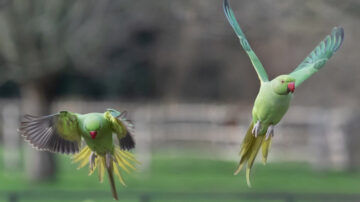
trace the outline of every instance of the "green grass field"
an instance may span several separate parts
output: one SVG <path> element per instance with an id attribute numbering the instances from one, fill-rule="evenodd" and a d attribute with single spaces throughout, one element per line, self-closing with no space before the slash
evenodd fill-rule
<path id="1" fill-rule="evenodd" d="M 125 175 L 125 179 L 128 187 L 124 187 L 117 183 L 117 187 L 120 198 L 126 199 L 122 201 L 139 201 L 138 193 L 158 193 L 163 192 L 180 193 L 253 193 L 268 192 L 313 193 L 360 193 L 360 172 L 332 172 L 316 171 L 312 169 L 307 165 L 299 163 L 270 163 L 264 167 L 262 164 L 255 164 L 252 177 L 252 188 L 248 188 L 246 184 L 245 177 L 243 172 L 236 176 L 232 174 L 236 166 L 236 162 L 232 162 L 191 158 L 190 156 L 170 157 L 162 154 L 153 156 L 150 168 L 132 175 Z M 71 198 L 75 199 L 65 201 L 112 201 L 109 186 L 106 179 L 102 184 L 98 182 L 97 175 L 87 176 L 87 168 L 77 170 L 75 164 L 72 164 L 69 157 L 58 155 L 59 171 L 56 181 L 47 183 L 40 183 L 36 184 L 28 182 L 25 177 L 23 172 L 4 172 L 1 165 L 0 189 L 2 192 L 0 196 L 0 201 L 6 201 L 8 192 L 19 192 L 21 201 L 61 201 L 65 200 L 61 197 L 66 195 L 66 199 Z M 201 199 L 201 196 L 196 199 L 160 199 L 152 201 L 209 201 L 209 198 Z M 229 199 L 220 201 L 238 201 Z M 219 201 L 215 197 L 213 201 Z"/>

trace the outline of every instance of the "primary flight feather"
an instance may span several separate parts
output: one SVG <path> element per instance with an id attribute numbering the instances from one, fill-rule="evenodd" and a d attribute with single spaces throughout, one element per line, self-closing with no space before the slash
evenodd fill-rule
<path id="1" fill-rule="evenodd" d="M 263 66 L 251 47 L 239 25 L 229 4 L 228 0 L 224 0 L 224 11 L 227 19 L 238 37 L 243 48 L 248 55 L 255 69 L 260 80 L 261 85 L 252 110 L 252 120 L 241 146 L 240 155 L 240 160 L 237 168 L 235 174 L 239 173 L 246 163 L 246 178 L 248 186 L 251 187 L 250 178 L 251 169 L 258 152 L 262 147 L 262 153 L 263 163 L 266 163 L 268 154 L 271 144 L 271 139 L 274 134 L 274 127 L 282 118 L 288 109 L 296 87 L 297 87 L 312 75 L 321 69 L 329 58 L 340 48 L 344 39 L 344 32 L 342 27 L 335 27 L 332 31 L 305 59 L 294 71 L 287 75 L 281 75 L 269 81 L 267 74 Z"/>
<path id="2" fill-rule="evenodd" d="M 109 109 L 103 113 L 96 113 L 80 114 L 64 111 L 52 115 L 44 116 L 37 116 L 25 115 L 19 129 L 20 134 L 35 148 L 39 150 L 47 151 L 65 154 L 75 154 L 72 162 L 80 163 L 79 168 L 89 164 L 89 175 L 93 173 L 98 167 L 98 176 L 101 183 L 103 180 L 105 169 L 107 171 L 113 197 L 117 200 L 118 198 L 115 186 L 114 174 L 118 177 L 120 182 L 125 186 L 125 183 L 121 174 L 120 169 L 128 172 L 135 169 L 133 163 L 138 163 L 131 153 L 127 151 L 135 147 L 135 143 L 132 136 L 134 125 L 126 117 L 126 112 L 119 112 L 113 109 Z M 120 144 L 116 145 L 113 141 L 113 133 L 115 134 Z M 87 145 L 79 152 L 82 139 Z"/>

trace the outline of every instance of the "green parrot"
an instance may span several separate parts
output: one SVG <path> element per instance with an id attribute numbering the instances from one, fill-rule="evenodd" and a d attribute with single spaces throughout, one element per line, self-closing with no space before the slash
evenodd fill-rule
<path id="1" fill-rule="evenodd" d="M 111 189 L 114 199 L 118 200 L 113 174 L 117 175 L 121 184 L 126 185 L 119 170 L 119 168 L 127 172 L 131 170 L 135 170 L 134 163 L 139 163 L 128 150 L 135 148 L 135 143 L 132 135 L 134 128 L 133 123 L 126 118 L 126 111 L 121 113 L 113 109 L 109 109 L 102 113 L 97 113 L 79 114 L 66 111 L 62 111 L 52 115 L 44 116 L 39 116 L 25 115 L 18 132 L 35 148 L 39 150 L 67 154 L 76 154 L 73 158 L 73 162 L 80 163 L 79 169 L 89 164 L 89 176 L 98 168 L 98 173 L 99 181 L 102 182 L 106 168 L 108 175 Z M 119 144 L 114 144 L 113 137 L 113 132 L 119 140 Z M 82 140 L 87 144 L 79 151 Z"/>
<path id="2" fill-rule="evenodd" d="M 258 58 L 251 48 L 243 32 L 238 24 L 233 12 L 227 0 L 224 0 L 224 12 L 230 24 L 238 37 L 243 48 L 248 55 L 258 75 L 261 85 L 252 110 L 252 120 L 241 146 L 240 153 L 240 160 L 237 168 L 234 174 L 237 175 L 245 164 L 247 165 L 246 172 L 246 178 L 248 186 L 251 187 L 250 178 L 251 169 L 258 152 L 262 147 L 262 159 L 264 164 L 266 164 L 268 154 L 271 144 L 271 139 L 274 135 L 274 128 L 279 122 L 287 111 L 295 89 L 297 87 L 312 75 L 321 69 L 329 58 L 339 49 L 344 39 L 344 32 L 342 27 L 334 27 L 331 34 L 326 36 L 325 38 L 305 59 L 294 71 L 287 75 L 282 75 L 278 76 L 272 80 L 269 80 L 266 71 Z"/>

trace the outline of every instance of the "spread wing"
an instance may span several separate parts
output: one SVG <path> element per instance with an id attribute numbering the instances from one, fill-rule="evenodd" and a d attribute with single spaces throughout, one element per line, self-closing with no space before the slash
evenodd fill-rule
<path id="1" fill-rule="evenodd" d="M 19 129 L 20 134 L 35 148 L 40 150 L 54 152 L 69 154 L 77 153 L 79 150 L 79 145 L 81 141 L 81 133 L 80 133 L 77 115 L 73 113 L 65 111 L 63 111 L 52 115 L 44 116 L 39 116 L 25 115 Z"/>
<path id="2" fill-rule="evenodd" d="M 241 29 L 228 2 L 228 0 L 224 0 L 224 4 L 223 5 L 225 14 L 230 24 L 238 37 L 243 48 L 245 50 L 249 57 L 256 71 L 261 82 L 265 82 L 268 81 L 268 76 L 262 64 L 252 49 L 245 36 L 245 35 Z"/>
<path id="3" fill-rule="evenodd" d="M 330 59 L 333 54 L 339 49 L 343 42 L 344 38 L 344 31 L 342 27 L 334 27 L 330 35 L 327 35 L 324 40 L 320 42 L 320 43 L 305 59 L 294 71 L 289 74 L 296 79 L 295 84 L 296 87 L 302 83 L 312 75 L 321 69 L 325 64 L 328 59 Z"/>
<path id="4" fill-rule="evenodd" d="M 108 109 L 104 114 L 105 119 L 106 119 L 110 122 L 112 131 L 116 133 L 119 140 L 120 148 L 124 150 L 129 150 L 135 147 L 135 142 L 132 136 L 132 135 L 134 131 L 134 125 L 131 121 L 126 118 L 127 113 L 126 111 L 120 112 L 116 110 L 112 109 Z"/>

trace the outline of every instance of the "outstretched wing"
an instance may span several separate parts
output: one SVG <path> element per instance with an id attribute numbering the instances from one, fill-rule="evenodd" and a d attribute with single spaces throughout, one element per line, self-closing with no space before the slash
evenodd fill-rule
<path id="1" fill-rule="evenodd" d="M 39 116 L 25 115 L 19 129 L 20 134 L 35 148 L 41 150 L 69 154 L 77 153 L 79 150 L 79 145 L 81 141 L 81 136 L 79 131 L 78 122 L 78 118 L 74 113 L 63 111 L 52 115 L 44 116 Z"/>
<path id="2" fill-rule="evenodd" d="M 342 27 L 334 27 L 330 35 L 327 35 L 324 40 L 320 42 L 320 43 L 308 56 L 294 71 L 289 74 L 296 79 L 295 84 L 296 87 L 302 83 L 312 75 L 321 69 L 325 64 L 328 59 L 330 59 L 334 52 L 338 50 L 342 44 L 344 39 L 344 31 Z"/>
<path id="3" fill-rule="evenodd" d="M 107 110 L 104 114 L 105 119 L 106 119 L 110 122 L 112 131 L 116 133 L 119 140 L 120 148 L 125 150 L 129 150 L 135 147 L 135 142 L 132 136 L 132 134 L 134 130 L 134 125 L 131 121 L 126 118 L 127 113 L 126 111 L 120 112 L 116 110 L 112 109 L 107 109 Z"/>
<path id="4" fill-rule="evenodd" d="M 230 6 L 228 2 L 228 0 L 224 0 L 224 4 L 223 5 L 225 14 L 230 24 L 237 35 L 244 50 L 245 50 L 249 57 L 256 71 L 261 82 L 265 82 L 268 81 L 268 76 L 262 64 L 252 49 L 238 23 Z"/>

